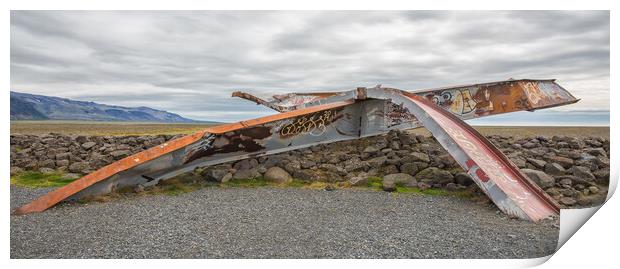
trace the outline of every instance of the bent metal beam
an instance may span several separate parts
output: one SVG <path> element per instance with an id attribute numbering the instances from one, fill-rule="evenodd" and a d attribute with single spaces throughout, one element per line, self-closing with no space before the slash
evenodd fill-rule
<path id="1" fill-rule="evenodd" d="M 201 167 L 248 158 L 278 153 L 316 145 L 382 134 L 395 129 L 403 130 L 425 126 L 474 179 L 478 185 L 502 211 L 512 216 L 535 221 L 547 216 L 560 214 L 557 204 L 525 176 L 493 145 L 462 120 L 524 110 L 533 110 L 573 103 L 579 101 L 552 80 L 510 80 L 504 81 L 409 92 L 383 87 L 365 88 L 341 92 L 280 95 L 266 101 L 249 94 L 237 92 L 232 95 L 248 99 L 283 112 L 271 116 L 208 128 L 200 132 L 173 140 L 110 164 L 63 187 L 57 189 L 15 210 L 15 215 L 42 211 L 62 201 L 103 194 L 138 185 L 149 186 L 179 174 Z"/>

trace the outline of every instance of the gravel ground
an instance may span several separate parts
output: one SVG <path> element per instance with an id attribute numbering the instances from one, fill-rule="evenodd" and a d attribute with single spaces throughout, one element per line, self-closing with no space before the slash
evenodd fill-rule
<path id="1" fill-rule="evenodd" d="M 11 216 L 11 258 L 521 258 L 547 256 L 555 250 L 559 230 L 549 223 L 536 224 L 507 218 L 491 205 L 483 205 L 463 198 L 443 196 L 423 196 L 412 194 L 393 194 L 377 191 L 352 189 L 329 191 L 293 188 L 207 188 L 177 196 L 154 195 L 123 198 L 104 203 L 61 205 L 41 213 L 22 216 Z M 27 189 L 11 186 L 11 208 L 16 207 L 47 191 L 43 189 Z"/>

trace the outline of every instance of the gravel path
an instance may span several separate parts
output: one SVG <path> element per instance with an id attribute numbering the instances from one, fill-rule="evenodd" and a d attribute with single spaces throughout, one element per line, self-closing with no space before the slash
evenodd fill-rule
<path id="1" fill-rule="evenodd" d="M 396 194 L 366 190 L 346 190 L 328 191 L 293 188 L 207 188 L 177 196 L 153 195 L 141 197 L 122 198 L 109 202 L 84 205 L 61 205 L 42 213 L 11 217 L 11 258 L 518 258 L 546 256 L 555 250 L 559 230 L 548 223 L 535 224 L 519 220 L 508 219 L 494 207 L 455 197 Z M 11 208 L 16 207 L 47 191 L 27 189 L 11 186 Z"/>

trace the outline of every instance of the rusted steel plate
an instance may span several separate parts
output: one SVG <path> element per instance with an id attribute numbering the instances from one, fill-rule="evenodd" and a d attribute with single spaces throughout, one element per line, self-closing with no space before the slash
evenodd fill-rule
<path id="1" fill-rule="evenodd" d="M 543 80 L 522 79 L 518 80 L 510 80 L 464 85 L 412 91 L 417 95 L 425 97 L 444 109 L 449 111 L 463 120 L 519 111 L 531 111 L 539 109 L 575 103 L 577 99 L 552 79 Z M 265 105 L 278 111 L 288 111 L 341 100 L 339 96 L 348 96 L 346 92 L 335 92 L 330 95 L 326 93 L 295 93 L 279 96 L 275 96 L 266 101 L 247 93 L 237 92 L 233 96 L 244 98 Z M 398 108 L 394 106 L 393 127 L 400 129 L 400 123 L 413 123 L 412 116 L 397 112 Z M 418 124 L 413 124 L 410 128 L 422 127 Z M 388 90 L 395 90 L 388 88 L 381 88 Z"/>
<path id="2" fill-rule="evenodd" d="M 510 80 L 508 81 L 494 82 L 428 90 L 414 92 L 416 95 L 421 96 L 431 101 L 437 105 L 464 120 L 505 113 L 520 111 L 527 111 L 574 103 L 578 100 L 553 80 Z"/>
<path id="3" fill-rule="evenodd" d="M 425 99 L 413 94 L 405 93 L 406 97 L 411 101 L 409 106 L 405 101 L 404 105 L 409 107 L 410 111 L 418 118 L 440 143 L 471 176 L 477 184 L 503 212 L 512 216 L 535 221 L 551 216 L 559 216 L 559 207 L 553 199 L 528 178 L 502 153 L 484 137 L 471 127 L 454 115 Z"/>

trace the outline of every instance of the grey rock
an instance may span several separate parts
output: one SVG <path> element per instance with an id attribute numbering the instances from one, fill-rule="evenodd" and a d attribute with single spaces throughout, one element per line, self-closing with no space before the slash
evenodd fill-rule
<path id="1" fill-rule="evenodd" d="M 429 158 L 428 154 L 419 152 L 413 152 L 409 155 L 412 157 L 412 161 L 415 162 L 423 162 L 428 163 L 430 162 L 430 158 Z"/>
<path id="2" fill-rule="evenodd" d="M 560 164 L 556 163 L 546 163 L 544 169 L 545 172 L 550 175 L 554 175 L 557 176 L 566 174 L 566 171 Z"/>
<path id="3" fill-rule="evenodd" d="M 316 162 L 309 160 L 305 159 L 301 159 L 303 160 L 300 160 L 300 164 L 302 169 L 308 169 L 313 167 L 316 166 Z"/>
<path id="4" fill-rule="evenodd" d="M 401 172 L 397 169 L 399 168 L 395 165 L 385 165 L 387 166 L 383 166 L 381 169 L 382 172 L 387 175 L 390 174 L 395 174 Z"/>
<path id="5" fill-rule="evenodd" d="M 589 189 L 590 193 L 595 194 L 599 193 L 600 189 L 598 187 L 594 186 L 591 186 L 587 189 Z"/>
<path id="6" fill-rule="evenodd" d="M 367 153 L 373 155 L 378 153 L 379 151 L 379 149 L 377 147 L 373 146 L 367 146 L 363 151 L 363 153 Z"/>
<path id="7" fill-rule="evenodd" d="M 408 174 L 402 173 L 397 173 L 393 174 L 390 174 L 383 177 L 383 183 L 385 184 L 386 182 L 391 183 L 393 183 L 397 185 L 408 186 L 408 187 L 417 186 L 417 182 L 414 177 Z"/>
<path id="8" fill-rule="evenodd" d="M 402 147 L 400 147 L 400 143 L 397 141 L 392 141 L 390 147 L 392 147 L 390 148 L 394 150 L 398 150 Z"/>
<path id="9" fill-rule="evenodd" d="M 559 190 L 557 188 L 551 187 L 552 188 L 548 188 L 544 191 L 551 196 L 559 196 L 560 194 Z"/>
<path id="10" fill-rule="evenodd" d="M 474 182 L 470 175 L 464 172 L 458 172 L 454 177 L 455 182 L 460 185 L 465 186 L 469 186 L 473 184 L 474 184 Z"/>
<path id="11" fill-rule="evenodd" d="M 530 169 L 521 169 L 522 172 L 532 180 L 539 186 L 544 189 L 545 188 L 551 187 L 553 186 L 555 181 L 554 178 L 541 171 Z"/>
<path id="12" fill-rule="evenodd" d="M 454 178 L 452 174 L 448 171 L 442 170 L 436 167 L 429 167 L 417 173 L 415 177 L 420 182 L 428 183 L 429 185 L 440 184 L 444 185 L 448 183 L 453 182 Z"/>
<path id="13" fill-rule="evenodd" d="M 593 174 L 597 179 L 596 181 L 599 183 L 604 184 L 608 184 L 609 182 L 610 176 L 610 172 L 609 168 L 602 168 L 604 169 L 600 169 L 593 172 Z"/>
<path id="14" fill-rule="evenodd" d="M 539 144 L 537 143 L 531 142 L 527 142 L 523 144 L 522 143 L 522 147 L 528 149 L 534 148 L 539 146 Z"/>
<path id="15" fill-rule="evenodd" d="M 23 172 L 23 169 L 19 167 L 15 166 L 11 166 L 10 169 L 10 175 L 13 176 L 19 174 Z"/>
<path id="16" fill-rule="evenodd" d="M 231 168 L 229 165 L 215 165 L 217 166 L 208 167 L 200 173 L 201 176 L 207 180 L 221 182 L 223 177 L 230 172 Z"/>
<path id="17" fill-rule="evenodd" d="M 386 163 L 388 159 L 386 156 L 379 156 L 381 157 L 376 157 L 369 160 L 366 162 L 372 167 L 380 167 Z"/>
<path id="18" fill-rule="evenodd" d="M 569 188 L 572 184 L 572 180 L 569 178 L 563 178 L 561 179 L 560 179 L 558 183 L 563 186 L 569 186 Z"/>
<path id="19" fill-rule="evenodd" d="M 349 184 L 352 186 L 366 186 L 368 183 L 368 175 L 365 173 L 360 173 L 359 175 L 347 177 L 349 178 Z"/>
<path id="20" fill-rule="evenodd" d="M 252 168 L 250 169 L 241 169 L 236 171 L 233 176 L 233 179 L 252 179 L 257 178 L 261 176 L 261 174 L 259 173 L 257 168 Z"/>
<path id="21" fill-rule="evenodd" d="M 571 169 L 574 176 L 582 179 L 588 181 L 593 181 L 596 179 L 594 175 L 591 172 L 589 168 L 582 166 L 573 166 Z"/>
<path id="22" fill-rule="evenodd" d="M 419 172 L 419 170 L 418 166 L 414 163 L 405 163 L 400 166 L 400 172 L 408 174 L 414 176 Z"/>
<path id="23" fill-rule="evenodd" d="M 249 170 L 257 167 L 258 165 L 258 161 L 255 159 L 245 159 L 235 163 L 233 166 L 234 169 L 239 170 Z"/>
<path id="24" fill-rule="evenodd" d="M 68 159 L 61 159 L 63 160 L 58 160 L 56 161 L 56 165 L 57 167 L 61 167 L 68 166 L 70 162 L 69 161 Z"/>
<path id="25" fill-rule="evenodd" d="M 50 159 L 45 159 L 39 163 L 39 167 L 52 168 L 52 169 L 55 168 L 56 165 L 54 160 Z"/>
<path id="26" fill-rule="evenodd" d="M 281 168 L 275 166 L 270 168 L 265 172 L 263 176 L 266 180 L 280 184 L 288 183 L 292 181 L 292 177 L 288 172 Z"/>
<path id="27" fill-rule="evenodd" d="M 577 199 L 577 203 L 582 206 L 590 205 L 592 203 L 592 199 L 591 199 L 585 195 L 588 195 L 589 190 L 585 189 L 587 190 L 584 190 L 584 195 L 579 196 Z"/>
<path id="28" fill-rule="evenodd" d="M 55 172 L 55 170 L 47 167 L 43 167 L 39 169 L 39 172 L 46 174 L 56 173 Z"/>
<path id="29" fill-rule="evenodd" d="M 572 159 L 560 156 L 552 156 L 554 157 L 550 157 L 546 160 L 549 162 L 554 162 L 560 164 L 563 168 L 568 169 L 573 166 L 574 162 L 574 160 Z"/>
<path id="30" fill-rule="evenodd" d="M 364 162 L 357 158 L 351 158 L 344 162 L 344 169 L 348 172 L 350 172 L 362 170 L 369 164 L 365 162 Z"/>
<path id="31" fill-rule="evenodd" d="M 90 169 L 89 164 L 85 162 L 74 162 L 76 163 L 72 163 L 68 168 L 70 172 L 77 173 L 83 173 L 89 169 Z"/>
<path id="32" fill-rule="evenodd" d="M 587 153 L 594 156 L 602 156 L 607 157 L 607 155 L 606 151 L 602 148 L 593 148 L 588 150 L 587 149 Z"/>
<path id="33" fill-rule="evenodd" d="M 457 185 L 458 184 L 452 183 L 448 183 L 447 185 L 446 183 L 445 189 L 449 191 L 457 191 L 459 189 Z"/>
<path id="34" fill-rule="evenodd" d="M 576 204 L 577 202 L 574 198 L 570 197 L 563 197 L 560 199 L 560 203 L 567 206 L 572 206 Z"/>
<path id="35" fill-rule="evenodd" d="M 546 163 L 547 163 L 546 161 L 530 158 L 526 160 L 533 165 L 535 167 L 540 169 L 545 167 Z"/>
<path id="36" fill-rule="evenodd" d="M 137 185 L 133 188 L 133 190 L 135 193 L 140 193 L 144 192 L 144 188 L 145 189 L 143 185 L 141 184 Z"/>
<path id="37" fill-rule="evenodd" d="M 301 165 L 299 161 L 292 161 L 288 163 L 283 167 L 287 172 L 289 172 L 290 174 L 294 174 L 296 171 L 301 170 Z"/>
<path id="38" fill-rule="evenodd" d="M 129 150 L 115 150 L 110 153 L 110 157 L 111 156 L 116 160 L 118 160 L 126 157 L 132 154 L 131 153 Z"/>
<path id="39" fill-rule="evenodd" d="M 321 174 L 317 171 L 313 169 L 301 169 L 303 170 L 298 170 L 293 173 L 294 177 L 305 182 L 311 182 L 319 181 L 323 180 Z"/>
<path id="40" fill-rule="evenodd" d="M 60 153 L 55 156 L 56 160 L 68 160 L 70 155 L 72 154 L 68 152 L 64 152 L 66 153 Z"/>
<path id="41" fill-rule="evenodd" d="M 94 142 L 86 142 L 82 144 L 81 143 L 81 147 L 86 150 L 88 150 L 96 145 L 96 143 Z"/>
<path id="42" fill-rule="evenodd" d="M 221 178 L 220 182 L 224 183 L 230 181 L 232 178 L 233 180 L 233 174 L 229 172 L 230 173 L 228 173 Z"/>
<path id="43" fill-rule="evenodd" d="M 64 173 L 63 176 L 63 178 L 70 179 L 77 179 L 81 177 L 79 174 L 73 173 Z"/>

